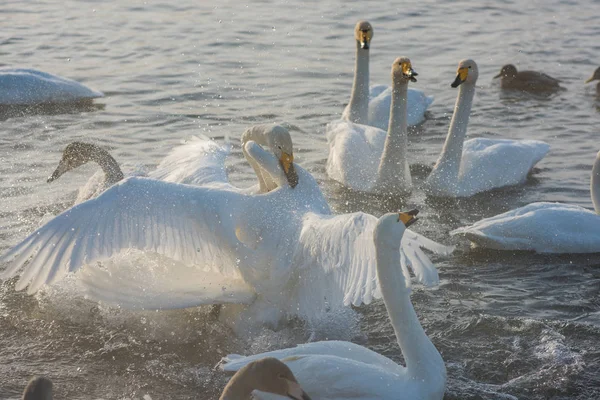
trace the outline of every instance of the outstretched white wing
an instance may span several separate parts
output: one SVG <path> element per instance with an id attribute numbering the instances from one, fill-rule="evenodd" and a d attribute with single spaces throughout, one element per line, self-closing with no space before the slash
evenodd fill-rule
<path id="1" fill-rule="evenodd" d="M 163 181 L 196 185 L 219 184 L 229 185 L 228 179 L 225 167 L 225 159 L 229 154 L 231 149 L 231 145 L 221 146 L 211 139 L 204 137 L 198 137 L 194 136 L 181 145 L 174 148 L 161 162 L 154 171 L 149 174 L 151 178 Z"/>
<path id="2" fill-rule="evenodd" d="M 17 286 L 19 290 L 29 285 L 28 293 L 36 292 L 42 285 L 51 283 L 86 264 L 105 259 L 130 248 L 155 252 L 186 264 L 199 266 L 206 271 L 213 271 L 228 277 L 240 277 L 235 261 L 249 256 L 246 249 L 238 240 L 235 233 L 237 213 L 244 212 L 244 195 L 237 192 L 169 183 L 143 178 L 130 178 L 115 185 L 96 198 L 77 205 L 59 215 L 40 228 L 0 258 L 0 263 L 10 262 L 9 266 L 0 274 L 0 278 L 6 278 L 17 274 L 21 267 L 25 267 Z"/>
<path id="3" fill-rule="evenodd" d="M 378 220 L 371 214 L 359 213 L 336 215 L 325 215 L 310 213 L 305 215 L 298 245 L 294 256 L 299 276 L 296 288 L 298 303 L 293 305 L 299 309 L 301 313 L 309 313 L 324 309 L 324 305 L 335 307 L 342 305 L 369 303 L 375 298 L 381 297 L 377 276 L 375 258 L 375 247 L 373 239 L 373 232 Z M 439 280 L 437 270 L 422 249 L 423 248 L 439 253 L 450 253 L 453 249 L 436 243 L 410 230 L 406 230 L 401 247 L 401 258 L 403 270 L 409 282 L 409 267 L 421 283 L 428 285 L 437 284 Z"/>

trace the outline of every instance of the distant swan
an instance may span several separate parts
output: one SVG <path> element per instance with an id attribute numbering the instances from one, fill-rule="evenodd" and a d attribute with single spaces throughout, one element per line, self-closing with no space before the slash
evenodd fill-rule
<path id="1" fill-rule="evenodd" d="M 484 219 L 470 226 L 453 230 L 451 234 L 465 237 L 472 242 L 475 247 L 487 248 L 501 250 L 526 250 L 541 253 L 600 253 L 600 206 L 600 153 L 598 153 L 592 169 L 590 191 L 595 212 L 578 206 L 558 203 L 538 202 L 492 217 Z"/>
<path id="2" fill-rule="evenodd" d="M 24 390 L 21 400 L 53 400 L 53 384 L 51 380 L 44 377 L 33 377 L 28 383 Z"/>
<path id="3" fill-rule="evenodd" d="M 411 62 L 407 57 L 400 57 L 394 61 L 391 72 L 393 87 L 393 94 L 392 105 L 389 118 L 391 122 L 387 132 L 380 129 L 343 120 L 330 123 L 327 127 L 327 137 L 329 145 L 329 156 L 327 162 L 327 174 L 333 179 L 352 189 L 367 192 L 374 192 L 390 194 L 406 194 L 411 192 L 412 184 L 407 157 L 408 148 L 406 116 L 407 112 L 407 93 L 409 81 L 416 82 L 417 73 L 413 70 Z"/>
<path id="4" fill-rule="evenodd" d="M 456 79 L 450 86 L 455 87 L 460 86 L 449 130 L 444 146 L 435 166 L 425 182 L 425 190 L 429 195 L 443 197 L 467 197 L 492 189 L 524 183 L 531 170 L 549 151 L 549 145 L 541 141 L 533 140 L 519 140 L 476 138 L 464 141 L 472 105 L 478 73 L 477 64 L 472 60 L 462 60 L 459 64 Z"/>
<path id="5" fill-rule="evenodd" d="M 275 358 L 264 358 L 249 363 L 244 367 L 237 371 L 225 387 L 219 400 L 242 400 L 263 399 L 262 393 L 275 395 L 294 400 L 311 400 L 298 383 L 291 370 L 282 362 Z"/>
<path id="6" fill-rule="evenodd" d="M 513 64 L 508 64 L 503 66 L 499 74 L 493 78 L 500 78 L 501 88 L 506 89 L 512 89 L 534 93 L 555 91 L 561 89 L 560 81 L 544 73 L 535 71 L 517 71 L 517 68 Z"/>
<path id="7" fill-rule="evenodd" d="M 96 98 L 103 97 L 103 93 L 91 89 L 76 81 L 47 73 L 33 69 L 15 68 L 6 68 L 0 68 L 0 104 L 5 105 L 30 105 L 48 103 L 65 103 L 89 100 Z"/>
<path id="8" fill-rule="evenodd" d="M 338 341 L 324 341 L 298 345 L 297 347 L 269 352 L 246 357 L 230 355 L 223 359 L 222 368 L 226 371 L 235 371 L 256 360 L 265 357 L 273 357 L 281 360 L 289 367 L 304 389 L 315 399 L 330 400 L 354 399 L 359 400 L 385 400 L 398 398 L 428 400 L 442 400 L 445 391 L 446 371 L 443 359 L 422 328 L 411 302 L 410 293 L 400 266 L 400 251 L 399 247 L 405 228 L 415 220 L 414 213 L 397 213 L 384 215 L 378 222 L 374 230 L 377 276 L 387 311 L 407 367 L 400 365 L 390 359 L 354 343 Z"/>
<path id="9" fill-rule="evenodd" d="M 354 77 L 350 101 L 342 114 L 342 120 L 364 125 L 373 126 L 383 130 L 388 130 L 389 117 L 392 99 L 392 88 L 386 85 L 376 85 L 369 88 L 369 61 L 370 43 L 373 36 L 373 29 L 370 23 L 366 21 L 359 21 L 355 27 L 356 52 Z M 425 112 L 434 99 L 432 96 L 426 96 L 421 90 L 409 89 L 407 96 L 408 107 L 407 118 L 407 125 L 412 126 L 423 122 Z"/>
<path id="10" fill-rule="evenodd" d="M 128 178 L 114 185 L 96 198 L 70 208 L 41 227 L 1 257 L 0 263 L 8 263 L 0 278 L 7 279 L 22 271 L 16 290 L 27 288 L 32 294 L 45 284 L 51 284 L 86 265 L 82 279 L 90 297 L 129 308 L 162 309 L 189 307 L 203 304 L 232 303 L 242 305 L 225 309 L 221 316 L 241 332 L 247 324 L 276 323 L 283 317 L 296 315 L 309 321 L 319 316 L 319 312 L 352 304 L 367 303 L 380 296 L 374 265 L 375 249 L 370 238 L 378 219 L 364 213 L 333 215 L 315 179 L 299 165 L 284 170 L 292 155 L 279 157 L 253 141 L 244 144 L 247 156 L 279 186 L 267 193 L 251 193 L 228 184 L 224 161 L 229 150 L 212 145 L 203 168 L 207 173 L 202 186 L 192 186 L 136 177 Z M 437 270 L 420 247 L 447 254 L 452 250 L 408 230 L 402 240 L 402 263 L 405 274 L 411 268 L 420 282 L 431 284 L 438 283 Z M 161 271 L 145 265 L 135 266 L 148 272 L 122 268 L 106 270 L 95 267 L 95 263 L 131 249 L 157 253 L 178 262 Z"/>

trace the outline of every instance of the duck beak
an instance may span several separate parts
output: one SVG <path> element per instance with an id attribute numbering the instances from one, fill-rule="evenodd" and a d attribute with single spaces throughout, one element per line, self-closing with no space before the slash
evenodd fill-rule
<path id="1" fill-rule="evenodd" d="M 497 79 L 497 78 L 501 77 L 502 73 L 499 73 L 499 74 L 493 77 L 493 79 Z"/>
<path id="2" fill-rule="evenodd" d="M 290 154 L 283 152 L 279 160 L 284 172 L 290 186 L 290 187 L 295 188 L 298 183 L 298 176 L 296 172 L 294 167 L 293 160 L 294 159 L 293 154 Z"/>
<path id="3" fill-rule="evenodd" d="M 61 160 L 58 166 L 55 170 L 49 178 L 48 176 L 47 183 L 48 183 L 52 182 L 57 179 L 69 170 L 67 163 L 62 160 Z"/>
<path id="4" fill-rule="evenodd" d="M 595 81 L 595 76 L 593 75 L 585 81 L 585 83 L 589 83 L 593 81 L 594 79 Z"/>
<path id="5" fill-rule="evenodd" d="M 288 390 L 287 397 L 288 397 L 294 400 L 311 400 L 310 396 L 304 392 L 300 385 L 296 382 L 295 382 L 288 380 Z"/>
<path id="6" fill-rule="evenodd" d="M 414 209 L 407 212 L 400 212 L 399 215 L 398 222 L 402 222 L 406 227 L 408 227 L 418 220 L 416 217 L 420 210 Z"/>

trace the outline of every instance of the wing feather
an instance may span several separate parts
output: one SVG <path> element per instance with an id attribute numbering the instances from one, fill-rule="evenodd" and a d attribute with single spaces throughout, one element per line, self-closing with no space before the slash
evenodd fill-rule
<path id="1" fill-rule="evenodd" d="M 0 258 L 0 263 L 10 263 L 0 274 L 1 279 L 12 276 L 25 267 L 16 288 L 22 289 L 29 285 L 30 292 L 34 292 L 42 286 L 63 277 L 67 272 L 74 272 L 83 265 L 108 258 L 130 248 L 156 252 L 186 264 L 197 265 L 227 276 L 240 277 L 234 260 L 246 249 L 235 237 L 235 219 L 238 212 L 243 212 L 243 194 L 229 191 L 162 182 L 150 179 L 132 177 L 114 186 L 96 198 L 80 204 L 64 212 L 40 228 Z"/>

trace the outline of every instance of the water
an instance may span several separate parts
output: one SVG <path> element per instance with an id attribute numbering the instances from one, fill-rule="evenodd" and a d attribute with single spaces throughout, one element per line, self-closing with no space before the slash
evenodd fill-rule
<path id="1" fill-rule="evenodd" d="M 600 104 L 591 86 L 582 84 L 598 65 L 600 9 L 592 1 L 572 0 L 438 3 L 431 1 L 412 2 L 316 1 L 299 3 L 222 1 L 218 3 L 183 1 L 176 2 L 99 3 L 90 1 L 5 1 L 0 11 L 2 64 L 28 66 L 76 79 L 107 94 L 90 108 L 60 110 L 3 110 L 0 144 L 0 249 L 9 248 L 34 229 L 45 215 L 66 209 L 95 168 L 84 167 L 49 185 L 44 181 L 57 165 L 62 149 L 72 140 L 83 140 L 106 146 L 127 171 L 156 164 L 179 140 L 197 133 L 237 141 L 245 126 L 278 120 L 291 126 L 298 161 L 316 175 L 336 212 L 367 211 L 377 215 L 400 208 L 418 207 L 423 217 L 415 229 L 441 242 L 460 245 L 454 257 L 435 257 L 442 283 L 436 290 L 415 289 L 412 299 L 425 329 L 442 354 L 449 372 L 446 399 L 595 399 L 600 397 L 600 262 L 595 255 L 553 256 L 470 251 L 465 243 L 448 237 L 448 230 L 535 201 L 563 201 L 591 208 L 588 185 L 591 164 L 598 149 L 597 130 L 600 125 Z M 309 334 L 298 324 L 250 338 L 237 338 L 210 318 L 210 310 L 198 309 L 167 312 L 131 313 L 103 307 L 74 295 L 69 282 L 33 297 L 14 291 L 14 280 L 0 285 L 0 398 L 17 398 L 29 376 L 43 373 L 54 380 L 57 398 L 79 399 L 168 398 L 216 398 L 228 378 L 212 367 L 228 352 L 248 353 L 287 346 L 307 340 Z M 480 75 L 468 136 L 545 139 L 553 148 L 526 185 L 460 200 L 431 201 L 417 188 L 409 198 L 384 201 L 347 192 L 325 177 L 324 168 L 327 152 L 323 126 L 339 116 L 350 95 L 354 52 L 353 26 L 358 19 L 367 19 L 375 26 L 371 54 L 371 83 L 388 83 L 391 63 L 399 55 L 409 56 L 420 77 L 414 86 L 436 96 L 426 122 L 410 134 L 410 164 L 432 165 L 440 151 L 457 91 L 450 88 L 459 59 L 471 57 L 479 63 Z M 545 99 L 502 94 L 491 78 L 508 61 L 522 68 L 539 69 L 562 80 L 567 90 Z M 402 358 L 381 302 L 359 309 L 358 327 L 351 338 L 401 362 Z M 237 147 L 230 163 L 232 180 L 243 185 L 253 181 Z M 334 330 L 322 335 L 341 336 Z"/>

